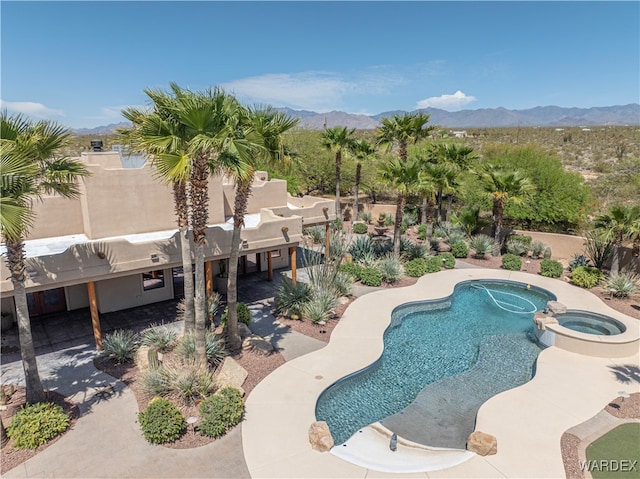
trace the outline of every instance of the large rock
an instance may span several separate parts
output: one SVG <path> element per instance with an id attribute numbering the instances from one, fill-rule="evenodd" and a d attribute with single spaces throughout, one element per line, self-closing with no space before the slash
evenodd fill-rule
<path id="1" fill-rule="evenodd" d="M 312 423 L 309 429 L 309 441 L 313 449 L 322 452 L 328 452 L 334 445 L 334 441 L 327 424 L 325 421 L 317 421 Z"/>
<path id="2" fill-rule="evenodd" d="M 246 324 L 238 322 L 238 332 L 241 338 L 245 338 L 248 337 L 252 335 L 252 331 L 250 329 Z"/>
<path id="3" fill-rule="evenodd" d="M 547 304 L 547 308 L 549 312 L 551 315 L 558 314 L 563 314 L 567 312 L 567 309 L 565 305 L 557 301 L 548 301 Z"/>
<path id="4" fill-rule="evenodd" d="M 140 371 L 143 372 L 149 369 L 149 360 L 148 356 L 149 352 L 149 346 L 140 346 L 137 350 L 135 356 L 135 362 Z"/>
<path id="5" fill-rule="evenodd" d="M 550 324 L 558 324 L 558 320 L 551 316 L 547 316 L 545 313 L 535 312 L 533 321 L 537 329 L 542 331 L 546 330 L 546 326 Z"/>
<path id="6" fill-rule="evenodd" d="M 469 437 L 467 441 L 467 450 L 468 450 L 482 456 L 493 455 L 497 454 L 497 440 L 494 436 L 478 431 L 474 431 Z"/>
<path id="7" fill-rule="evenodd" d="M 251 350 L 259 352 L 266 356 L 271 354 L 274 350 L 273 345 L 267 340 L 257 335 L 252 335 L 246 338 L 245 338 L 242 344 L 242 348 L 245 350 Z"/>
<path id="8" fill-rule="evenodd" d="M 214 385 L 219 389 L 229 386 L 239 389 L 244 394 L 244 392 L 241 387 L 249 373 L 238 363 L 232 357 L 226 357 L 223 362 L 220 368 L 216 373 L 214 379 Z"/>

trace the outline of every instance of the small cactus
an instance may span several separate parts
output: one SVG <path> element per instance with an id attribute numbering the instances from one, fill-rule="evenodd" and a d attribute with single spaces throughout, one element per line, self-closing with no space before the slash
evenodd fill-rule
<path id="1" fill-rule="evenodd" d="M 544 249 L 543 255 L 543 259 L 551 259 L 552 253 L 551 247 L 547 246 Z"/>

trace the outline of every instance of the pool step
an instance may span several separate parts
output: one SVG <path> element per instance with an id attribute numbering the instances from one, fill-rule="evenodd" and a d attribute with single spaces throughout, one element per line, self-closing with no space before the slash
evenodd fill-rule
<path id="1" fill-rule="evenodd" d="M 533 366 L 541 349 L 530 341 L 525 334 L 507 334 L 487 337 L 481 342 L 477 362 L 470 370 L 425 386 L 410 405 L 403 410 L 381 421 L 384 426 L 404 439 L 428 446 L 435 447 L 465 449 L 468 436 L 473 432 L 477 413 L 481 405 L 490 398 L 499 393 L 526 383 L 531 379 Z M 518 361 L 513 358 L 525 358 Z"/>

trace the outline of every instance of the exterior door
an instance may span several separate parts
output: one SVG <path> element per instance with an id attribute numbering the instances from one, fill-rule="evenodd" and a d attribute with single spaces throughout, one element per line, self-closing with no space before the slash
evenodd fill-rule
<path id="1" fill-rule="evenodd" d="M 31 293 L 27 293 L 27 300 L 30 316 L 35 316 L 52 313 L 65 311 L 67 310 L 64 288 L 56 288 L 48 290 Z"/>

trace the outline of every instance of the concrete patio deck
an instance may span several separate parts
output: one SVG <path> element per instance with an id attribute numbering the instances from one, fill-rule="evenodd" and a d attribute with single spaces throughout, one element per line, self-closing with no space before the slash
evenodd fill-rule
<path id="1" fill-rule="evenodd" d="M 464 477 L 560 478 L 565 476 L 560 447 L 560 437 L 567 429 L 592 417 L 623 390 L 630 393 L 640 391 L 638 382 L 620 383 L 612 368 L 624 364 L 638 365 L 638 321 L 614 311 L 592 294 L 561 281 L 525 273 L 482 269 L 455 269 L 425 276 L 415 286 L 370 293 L 352 303 L 333 332 L 330 342 L 325 348 L 285 363 L 257 386 L 247 400 L 246 419 L 243 425 L 243 448 L 248 469 L 253 478 L 318 477 L 364 478 L 394 476 L 390 470 L 402 473 L 402 477 L 427 477 L 431 478 Z M 541 287 L 554 293 L 568 308 L 598 312 L 624 321 L 629 329 L 610 352 L 626 351 L 625 357 L 599 358 L 574 353 L 554 347 L 543 350 L 538 359 L 536 376 L 529 383 L 493 397 L 481 407 L 477 417 L 477 429 L 495 436 L 498 442 L 498 452 L 495 456 L 445 459 L 431 452 L 420 453 L 414 448 L 399 444 L 397 452 L 389 452 L 388 436 L 367 433 L 368 439 L 348 444 L 349 455 L 358 465 L 346 461 L 333 454 L 313 451 L 308 440 L 308 428 L 315 419 L 315 404 L 320 393 L 338 379 L 367 366 L 379 357 L 383 349 L 382 337 L 395 307 L 403 303 L 449 296 L 458 282 L 472 279 L 493 279 L 512 280 Z M 395 462 L 395 468 L 385 469 L 385 458 Z"/>

